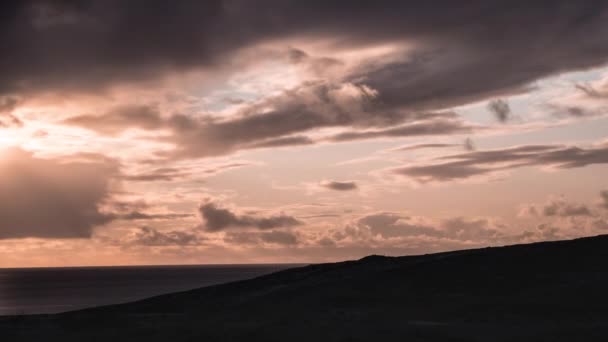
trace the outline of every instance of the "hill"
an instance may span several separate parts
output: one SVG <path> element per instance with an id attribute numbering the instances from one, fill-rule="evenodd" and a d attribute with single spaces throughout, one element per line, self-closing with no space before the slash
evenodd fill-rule
<path id="1" fill-rule="evenodd" d="M 608 341 L 608 235 L 572 240 L 470 250 L 415 256 L 393 257 L 371 256 L 355 261 L 314 265 L 286 270 L 253 279 L 160 296 L 132 303 L 95 308 L 61 314 L 12 317 L 0 318 L 0 329 L 6 341 L 250 341 L 574 341 Z"/>

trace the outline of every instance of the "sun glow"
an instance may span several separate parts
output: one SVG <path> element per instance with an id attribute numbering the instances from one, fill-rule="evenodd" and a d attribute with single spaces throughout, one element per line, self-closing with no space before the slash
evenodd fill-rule
<path id="1" fill-rule="evenodd" d="M 21 146 L 24 141 L 22 135 L 19 131 L 10 129 L 5 129 L 0 132 L 0 149 L 4 150 L 4 149 L 12 147 L 17 147 Z"/>

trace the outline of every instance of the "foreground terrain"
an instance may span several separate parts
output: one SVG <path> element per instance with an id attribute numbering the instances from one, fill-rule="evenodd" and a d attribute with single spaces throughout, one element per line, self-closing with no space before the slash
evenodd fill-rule
<path id="1" fill-rule="evenodd" d="M 136 302 L 52 315 L 21 316 L 0 318 L 0 332 L 4 341 L 311 341 L 608 341 L 608 235 L 573 240 L 461 251 L 418 256 L 392 257 L 371 256 L 355 261 L 314 265 L 283 271 L 253 279 L 160 296 Z"/>

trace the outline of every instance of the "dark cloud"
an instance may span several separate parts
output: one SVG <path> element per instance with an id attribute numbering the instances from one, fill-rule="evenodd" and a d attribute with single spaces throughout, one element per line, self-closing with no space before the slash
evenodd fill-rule
<path id="1" fill-rule="evenodd" d="M 164 213 L 160 214 L 156 213 L 148 213 L 137 211 L 127 212 L 129 213 L 115 214 L 111 214 L 113 219 L 130 220 L 170 220 L 188 217 L 194 216 L 192 214 L 170 213 Z"/>
<path id="2" fill-rule="evenodd" d="M 604 208 L 608 209 L 608 190 L 603 190 L 605 191 L 601 191 L 600 194 L 602 200 L 602 204 L 601 204 Z"/>
<path id="3" fill-rule="evenodd" d="M 230 47 L 235 48 L 243 42 L 240 37 L 228 38 L 233 34 L 227 34 L 220 38 L 227 11 L 226 6 L 219 1 L 185 1 L 178 4 L 168 1 L 62 1 L 31 0 L 33 1 L 3 2 L 0 40 L 7 57 L 0 64 L 0 69 L 6 77 L 0 84 L 0 91 L 55 90 L 62 88 L 79 91 L 98 89 L 118 81 L 129 81 L 147 79 L 178 69 L 184 70 L 212 64 Z M 165 24 L 158 25 L 159 20 Z"/>
<path id="4" fill-rule="evenodd" d="M 203 169 L 199 172 L 208 176 L 213 175 L 229 170 L 243 167 L 252 165 L 251 163 L 245 162 L 231 162 L 233 163 L 218 164 L 220 165 L 211 166 Z"/>
<path id="5" fill-rule="evenodd" d="M 126 220 L 130 221 L 135 220 L 172 220 L 194 216 L 189 213 L 163 212 L 162 213 L 156 212 L 151 212 L 151 206 L 144 201 L 120 201 L 114 200 L 105 204 L 103 209 L 107 216 L 113 220 Z"/>
<path id="6" fill-rule="evenodd" d="M 140 182 L 169 181 L 181 180 L 182 179 L 193 176 L 206 177 L 212 176 L 225 171 L 250 165 L 250 163 L 240 162 L 235 162 L 231 163 L 228 163 L 211 166 L 205 168 L 203 167 L 195 171 L 189 169 L 184 167 L 183 168 L 173 167 L 166 167 L 156 168 L 148 171 L 132 174 L 123 175 L 122 178 L 126 180 Z"/>
<path id="7" fill-rule="evenodd" d="M 224 153 L 245 144 L 252 144 L 264 139 L 277 138 L 319 127 L 385 123 L 396 117 L 399 124 L 405 113 L 440 109 L 527 90 L 535 80 L 554 74 L 601 65 L 607 61 L 608 4 L 601 2 L 541 1 L 473 1 L 463 4 L 441 1 L 418 3 L 403 1 L 378 1 L 366 3 L 331 1 L 318 3 L 269 0 L 260 2 L 240 1 L 137 1 L 98 1 L 64 2 L 33 0 L 3 3 L 0 40 L 5 54 L 0 65 L 0 93 L 12 93 L 69 89 L 73 91 L 91 91 L 120 82 L 145 80 L 202 68 L 213 70 L 230 67 L 230 57 L 261 42 L 282 41 L 288 43 L 312 38 L 340 42 L 341 47 L 354 48 L 380 44 L 402 44 L 410 47 L 401 55 L 366 61 L 336 82 L 373 90 L 372 109 L 364 108 L 364 115 L 349 123 L 348 111 L 335 106 L 327 92 L 318 87 L 313 87 L 334 117 L 321 116 L 300 99 L 266 113 L 180 132 L 178 155 L 198 156 Z M 340 61 L 313 57 L 301 50 L 291 49 L 288 55 L 293 64 L 310 60 L 321 69 Z M 152 127 L 158 123 L 145 115 L 139 127 Z M 96 122 L 97 128 L 114 132 L 116 123 L 106 125 Z M 218 143 L 227 131 L 233 140 L 224 145 Z M 116 113 L 121 125 L 130 119 Z M 396 136 L 400 134 L 388 132 L 380 136 Z M 91 124 L 80 118 L 81 124 Z"/>
<path id="8" fill-rule="evenodd" d="M 206 117 L 198 118 L 177 114 L 163 118 L 156 109 L 144 106 L 124 106 L 100 116 L 79 116 L 67 119 L 64 123 L 88 128 L 101 133 L 114 135 L 130 128 L 149 129 L 167 129 L 171 135 L 161 139 L 175 145 L 175 149 L 160 154 L 167 158 L 191 158 L 206 157 L 227 154 L 242 149 L 303 145 L 316 143 L 310 137 L 296 134 L 323 128 L 343 126 L 350 127 L 355 130 L 328 137 L 332 141 L 344 141 L 388 137 L 400 137 L 468 133 L 477 128 L 464 122 L 453 112 L 388 112 L 376 110 L 371 89 L 351 84 L 333 84 L 325 82 L 312 82 L 246 107 L 235 117 L 227 120 L 219 120 Z M 408 123 L 401 126 L 386 128 L 399 123 Z"/>
<path id="9" fill-rule="evenodd" d="M 476 149 L 476 147 L 474 141 L 470 138 L 469 137 L 465 139 L 463 146 L 466 151 L 475 151 Z"/>
<path id="10" fill-rule="evenodd" d="M 548 224 L 542 223 L 543 224 L 539 224 L 536 228 L 542 237 L 543 240 L 554 240 L 559 238 L 559 234 L 560 230 L 558 227 L 552 226 Z"/>
<path id="11" fill-rule="evenodd" d="M 16 108 L 19 103 L 20 102 L 18 98 L 9 96 L 4 96 L 6 97 L 0 97 L 0 113 L 11 112 Z"/>
<path id="12" fill-rule="evenodd" d="M 358 225 L 369 228 L 372 234 L 376 235 L 377 234 L 385 238 L 422 235 L 427 236 L 432 236 L 437 237 L 441 235 L 440 231 L 433 227 L 408 222 L 409 218 L 404 216 L 390 213 L 378 213 L 365 216 L 357 221 Z"/>
<path id="13" fill-rule="evenodd" d="M 459 217 L 442 221 L 441 225 L 445 236 L 462 240 L 482 240 L 486 241 L 495 238 L 500 237 L 501 233 L 498 228 L 505 228 L 500 226 L 495 227 L 486 219 L 475 219 Z"/>
<path id="14" fill-rule="evenodd" d="M 580 83 L 575 85 L 575 88 L 579 90 L 589 97 L 595 98 L 597 97 L 601 97 L 599 92 L 591 85 L 587 84 L 582 84 Z"/>
<path id="15" fill-rule="evenodd" d="M 310 145 L 316 143 L 310 137 L 304 136 L 299 135 L 297 136 L 291 136 L 264 140 L 260 142 L 249 145 L 248 147 L 253 148 L 263 148 L 276 147 L 291 146 L 306 145 Z"/>
<path id="16" fill-rule="evenodd" d="M 356 182 L 352 181 L 327 181 L 321 183 L 321 186 L 328 189 L 332 190 L 341 191 L 350 191 L 358 189 L 358 186 Z"/>
<path id="17" fill-rule="evenodd" d="M 605 43 L 607 6 L 599 3 L 576 4 L 568 1 L 514 5 L 508 1 L 475 1 L 462 5 L 440 2 L 441 6 L 403 2 L 307 4 L 269 1 L 256 5 L 243 1 L 174 4 L 155 0 L 139 8 L 137 1 L 89 1 L 77 6 L 63 6 L 42 2 L 45 25 L 33 24 L 40 21 L 40 11 L 26 5 L 7 11 L 7 17 L 20 19 L 4 23 L 9 27 L 16 26 L 22 30 L 7 30 L 17 48 L 6 48 L 17 58 L 6 58 L 24 63 L 27 67 L 11 67 L 3 78 L 5 88 L 48 87 L 84 82 L 95 86 L 113 81 L 136 80 L 156 74 L 176 72 L 217 65 L 243 48 L 274 39 L 297 42 L 299 38 L 340 41 L 343 48 L 355 48 L 384 43 L 410 46 L 409 52 L 390 57 L 389 61 L 381 58 L 365 61 L 349 74 L 334 80 L 309 83 L 246 107 L 238 117 L 227 120 L 198 120 L 182 115 L 161 117 L 156 113 L 144 112 L 135 117 L 113 112 L 112 117 L 74 117 L 66 122 L 113 134 L 129 127 L 148 129 L 169 128 L 176 148 L 164 156 L 175 158 L 192 158 L 221 155 L 245 148 L 282 146 L 312 143 L 301 133 L 326 127 L 348 127 L 348 131 L 329 138 L 330 141 L 440 134 L 471 133 L 472 127 L 458 120 L 434 120 L 426 114 L 420 123 L 413 123 L 415 113 L 445 110 L 449 107 L 527 90 L 536 79 L 553 74 L 599 65 L 607 61 L 608 49 Z M 292 48 L 287 53 L 291 63 L 331 64 L 331 60 L 313 57 L 303 50 Z M 510 111 L 506 102 L 498 100 L 491 107 L 505 121 Z M 53 53 L 43 60 L 31 60 L 31 51 L 46 51 L 46 43 L 53 47 Z M 153 24 L 163 17 L 163 27 Z M 54 18 L 49 26 L 48 13 Z M 560 39 L 554 39 L 556 32 L 560 32 Z"/>
<path id="18" fill-rule="evenodd" d="M 177 168 L 169 167 L 164 167 L 162 168 L 157 168 L 150 171 L 136 174 L 126 175 L 122 176 L 125 180 L 134 181 L 140 181 L 144 182 L 153 181 L 171 181 L 185 177 L 189 176 L 190 173 Z"/>
<path id="19" fill-rule="evenodd" d="M 348 132 L 338 134 L 328 139 L 335 142 L 367 139 L 393 137 L 405 137 L 431 135 L 459 134 L 472 132 L 475 127 L 467 124 L 459 120 L 448 120 L 436 119 L 423 122 L 417 122 L 401 126 L 386 129 Z"/>
<path id="20" fill-rule="evenodd" d="M 579 83 L 575 85 L 575 88 L 582 92 L 585 95 L 590 98 L 604 99 L 608 99 L 608 84 L 603 84 L 603 86 L 599 89 L 590 84 L 587 84 Z"/>
<path id="21" fill-rule="evenodd" d="M 292 232 L 276 231 L 269 232 L 265 232 L 261 233 L 261 240 L 268 243 L 272 243 L 288 245 L 293 245 L 298 243 L 298 238 L 296 234 Z"/>
<path id="22" fill-rule="evenodd" d="M 586 206 L 582 204 L 577 204 L 569 203 L 563 200 L 553 200 L 545 204 L 541 211 L 544 216 L 559 216 L 563 217 L 584 216 L 592 216 L 590 209 Z"/>
<path id="23" fill-rule="evenodd" d="M 235 118 L 223 121 L 202 122 L 185 117 L 177 117 L 172 120 L 174 135 L 172 140 L 176 145 L 176 149 L 168 153 L 169 157 L 179 158 L 202 157 L 229 153 L 241 148 L 264 147 L 270 145 L 285 145 L 297 143 L 309 143 L 308 139 L 300 137 L 294 140 L 292 135 L 316 129 L 340 126 L 362 126 L 385 125 L 406 119 L 404 115 L 397 117 L 393 115 L 386 116 L 366 109 L 371 100 L 367 89 L 362 86 L 315 82 L 301 86 L 247 107 Z M 342 92 L 347 92 L 349 96 L 343 99 Z"/>
<path id="24" fill-rule="evenodd" d="M 199 245 L 204 241 L 203 237 L 195 233 L 183 231 L 160 231 L 156 229 L 148 227 L 140 227 L 126 239 L 127 244 L 150 246 L 194 246 Z"/>
<path id="25" fill-rule="evenodd" d="M 379 92 L 379 101 L 392 108 L 408 106 L 412 110 L 445 108 L 496 96 L 517 93 L 530 88 L 533 80 L 557 73 L 605 63 L 608 49 L 600 47 L 608 28 L 605 23 L 607 12 L 605 4 L 587 4 L 574 5 L 568 2 L 512 2 L 507 1 L 471 2 L 464 6 L 453 7 L 445 2 L 436 3 L 432 1 L 424 5 L 401 4 L 410 8 L 409 14 L 402 13 L 399 5 L 386 7 L 395 10 L 394 14 L 384 13 L 382 29 L 397 23 L 396 16 L 405 21 L 412 14 L 412 21 L 393 27 L 396 35 L 401 35 L 406 41 L 412 34 L 420 39 L 416 51 L 400 61 L 385 63 L 373 61 L 357 76 L 365 83 Z M 369 39 L 380 39 L 380 35 L 369 33 Z M 560 40 L 554 39 L 556 32 L 560 32 Z M 539 48 L 539 42 L 543 42 L 543 48 Z M 534 33 L 528 31 L 532 26 Z"/>
<path id="26" fill-rule="evenodd" d="M 312 215 L 300 216 L 300 218 L 305 219 L 326 218 L 332 218 L 339 217 L 343 216 L 339 214 L 327 213 L 323 214 L 323 213 L 321 214 L 316 214 Z"/>
<path id="27" fill-rule="evenodd" d="M 484 151 L 477 151 L 437 158 L 434 163 L 407 166 L 396 168 L 391 171 L 396 174 L 407 176 L 422 182 L 436 181 L 441 182 L 469 178 L 474 176 L 487 175 L 499 171 L 529 166 L 545 166 L 560 169 L 576 168 L 594 164 L 603 164 L 608 163 L 608 145 L 604 144 L 586 148 L 562 145 L 531 145 Z"/>
<path id="28" fill-rule="evenodd" d="M 303 223 L 294 217 L 282 214 L 267 216 L 240 215 L 233 212 L 228 209 L 220 207 L 212 202 L 206 202 L 199 207 L 199 211 L 205 222 L 203 226 L 205 230 L 212 232 L 221 231 L 229 229 L 242 228 L 255 228 L 263 230 L 301 225 Z"/>
<path id="29" fill-rule="evenodd" d="M 494 238 L 501 237 L 501 233 L 492 223 L 485 219 L 470 219 L 459 217 L 442 221 L 436 224 L 428 224 L 420 223 L 410 217 L 389 213 L 379 213 L 366 216 L 356 222 L 360 226 L 369 228 L 373 235 L 379 235 L 385 238 L 389 238 L 415 236 L 423 236 L 433 238 L 447 238 L 461 240 L 488 241 Z"/>
<path id="30" fill-rule="evenodd" d="M 165 122 L 156 108 L 148 106 L 142 106 L 127 105 L 115 108 L 101 115 L 96 116 L 90 115 L 83 115 L 72 117 L 61 122 L 68 125 L 81 126 L 104 134 L 115 135 L 129 128 L 137 128 L 147 130 L 155 130 L 165 127 Z"/>
<path id="31" fill-rule="evenodd" d="M 598 219 L 593 222 L 593 226 L 595 229 L 602 230 L 608 230 L 608 220 L 603 219 L 599 218 L 601 219 Z"/>
<path id="32" fill-rule="evenodd" d="M 23 122 L 19 118 L 15 116 L 12 112 L 18 105 L 20 101 L 17 97 L 4 96 L 6 97 L 0 97 L 0 128 L 5 127 L 23 127 Z"/>
<path id="33" fill-rule="evenodd" d="M 287 57 L 289 62 L 295 64 L 304 65 L 307 70 L 313 74 L 319 76 L 324 75 L 332 69 L 332 68 L 342 66 L 344 63 L 338 59 L 326 57 L 313 57 L 308 54 L 302 50 L 294 48 L 289 48 L 287 53 Z"/>
<path id="34" fill-rule="evenodd" d="M 595 117 L 606 114 L 606 109 L 588 108 L 583 106 L 571 105 L 547 105 L 549 112 L 556 117 L 561 118 L 567 117 L 578 118 L 584 118 Z"/>
<path id="35" fill-rule="evenodd" d="M 110 195 L 111 179 L 118 174 L 118 165 L 109 159 L 90 154 L 84 154 L 52 159 L 43 159 L 21 149 L 8 149 L 0 152 L 0 219 L 0 239 L 33 237 L 50 238 L 89 238 L 92 234 L 93 228 L 109 222 L 113 219 L 112 215 L 102 212 L 100 208 Z"/>
<path id="36" fill-rule="evenodd" d="M 389 150 L 393 152 L 402 151 L 407 151 L 423 149 L 444 148 L 448 148 L 452 147 L 459 146 L 458 144 L 435 143 L 434 143 L 431 143 L 427 144 L 418 144 L 406 146 L 399 147 L 391 150 Z"/>
<path id="37" fill-rule="evenodd" d="M 608 112 L 607 102 L 608 98 L 608 81 L 604 80 L 593 82 L 596 84 L 588 83 L 579 83 L 574 86 L 578 93 L 574 96 L 566 97 L 564 102 L 559 100 L 544 105 L 546 111 L 559 118 L 592 118 L 606 115 Z"/>
<path id="38" fill-rule="evenodd" d="M 224 240 L 229 243 L 240 245 L 258 245 L 261 243 L 265 243 L 281 245 L 296 245 L 298 242 L 298 236 L 292 232 L 278 231 L 274 230 L 273 231 L 263 232 L 235 232 L 231 231 L 226 233 Z"/>
<path id="39" fill-rule="evenodd" d="M 116 134 L 129 128 L 152 129 L 165 129 L 171 131 L 171 136 L 162 139 L 175 145 L 175 150 L 165 153 L 165 157 L 178 158 L 189 158 L 215 156 L 233 152 L 238 149 L 307 144 L 312 142 L 309 138 L 295 134 L 321 128 L 341 126 L 367 127 L 384 126 L 411 119 L 444 117 L 455 118 L 453 113 L 437 114 L 393 113 L 377 112 L 369 109 L 373 96 L 367 87 L 350 84 L 336 84 L 320 81 L 305 84 L 276 96 L 270 97 L 244 108 L 234 117 L 222 120 L 205 117 L 193 117 L 176 113 L 163 119 L 155 109 L 148 107 L 123 107 L 101 116 L 80 116 L 65 120 L 64 123 L 85 127 L 106 134 Z M 395 132 L 405 136 L 408 132 Z M 431 132 L 419 134 L 434 134 Z"/>
<path id="40" fill-rule="evenodd" d="M 488 108 L 494 115 L 498 121 L 504 123 L 510 120 L 511 116 L 511 110 L 509 105 L 507 101 L 500 99 L 496 99 L 498 100 L 493 100 L 488 103 Z"/>
<path id="41" fill-rule="evenodd" d="M 593 208 L 585 204 L 568 201 L 564 196 L 551 198 L 542 204 L 531 204 L 523 206 L 519 216 L 530 216 L 545 219 L 553 220 L 552 226 L 548 224 L 540 224 L 537 228 L 542 231 L 543 238 L 555 238 L 555 233 L 558 233 L 558 228 L 561 224 L 562 228 L 565 223 L 570 223 L 569 229 L 576 230 L 590 229 L 591 231 L 607 229 L 606 220 L 601 211 L 593 210 Z"/>

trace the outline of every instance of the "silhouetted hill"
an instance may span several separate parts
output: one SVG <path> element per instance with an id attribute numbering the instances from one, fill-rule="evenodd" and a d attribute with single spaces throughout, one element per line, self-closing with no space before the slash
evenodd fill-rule
<path id="1" fill-rule="evenodd" d="M 0 320 L 0 330 L 7 341 L 307 341 L 608 341 L 608 235 L 573 240 L 460 251 L 417 256 L 395 257 L 371 256 L 355 261 L 314 265 L 282 271 L 258 278 L 156 297 L 132 303 L 96 308 L 61 314 L 4 318 Z"/>

